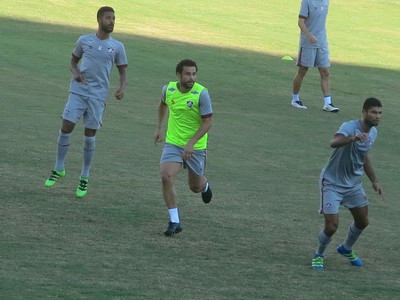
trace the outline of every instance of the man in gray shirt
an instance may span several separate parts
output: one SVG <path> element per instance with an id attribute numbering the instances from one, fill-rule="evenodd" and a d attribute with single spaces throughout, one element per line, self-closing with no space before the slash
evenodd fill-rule
<path id="1" fill-rule="evenodd" d="M 119 73 L 119 86 L 114 95 L 118 101 L 123 98 L 127 78 L 126 71 L 128 64 L 124 45 L 110 36 L 114 29 L 115 17 L 113 8 L 105 6 L 99 9 L 97 13 L 98 31 L 94 34 L 85 35 L 78 38 L 70 63 L 70 69 L 73 74 L 70 85 L 69 96 L 62 117 L 62 125 L 58 139 L 57 157 L 54 169 L 49 177 L 45 182 L 45 186 L 50 187 L 54 186 L 57 180 L 66 175 L 65 162 L 71 139 L 72 132 L 77 122 L 83 117 L 85 126 L 84 135 L 84 143 L 83 164 L 76 193 L 76 197 L 84 197 L 87 192 L 90 169 L 95 149 L 95 134 L 102 124 L 102 117 L 104 112 L 109 91 L 110 79 L 112 68 L 115 62 Z"/>
<path id="2" fill-rule="evenodd" d="M 321 200 L 320 213 L 324 215 L 325 223 L 325 227 L 319 232 L 319 244 L 312 261 L 312 267 L 315 269 L 324 269 L 324 253 L 339 225 L 339 207 L 342 205 L 350 210 L 354 220 L 348 231 L 348 235 L 343 244 L 339 245 L 337 249 L 338 253 L 348 258 L 351 264 L 355 266 L 362 266 L 362 261 L 352 249 L 362 232 L 368 225 L 368 201 L 362 186 L 361 177 L 365 171 L 372 184 L 374 190 L 383 197 L 383 192 L 381 187 L 377 180 L 375 173 L 368 155 L 369 150 L 372 148 L 377 136 L 377 129 L 375 128 L 380 122 L 382 111 L 382 104 L 377 98 L 369 98 L 365 100 L 362 111 L 362 118 L 343 123 L 340 128 L 336 133 L 330 144 L 333 150 L 328 162 L 321 172 L 320 180 Z"/>
<path id="3" fill-rule="evenodd" d="M 298 25 L 301 30 L 299 51 L 297 61 L 298 70 L 295 76 L 293 83 L 292 106 L 301 109 L 307 109 L 300 99 L 300 89 L 304 78 L 309 68 L 317 67 L 319 71 L 321 79 L 321 87 L 324 98 L 323 110 L 329 112 L 337 112 L 340 110 L 332 104 L 330 92 L 330 84 L 329 73 L 330 61 L 328 43 L 326 29 L 326 21 L 328 13 L 329 4 L 329 0 L 302 0 L 298 21 Z"/>

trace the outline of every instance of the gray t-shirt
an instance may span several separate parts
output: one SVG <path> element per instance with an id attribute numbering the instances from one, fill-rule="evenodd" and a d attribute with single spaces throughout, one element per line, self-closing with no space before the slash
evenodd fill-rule
<path id="1" fill-rule="evenodd" d="M 315 43 L 311 44 L 307 39 L 303 32 L 301 32 L 300 39 L 300 46 L 306 48 L 324 48 L 328 46 L 328 43 L 326 29 L 326 21 L 328 13 L 329 4 L 329 0 L 302 0 L 299 16 L 301 18 L 305 18 L 305 24 L 308 30 L 319 40 Z"/>
<path id="2" fill-rule="evenodd" d="M 361 177 L 364 172 L 364 162 L 369 150 L 371 149 L 377 137 L 377 128 L 372 127 L 365 142 L 358 141 L 356 142 L 352 142 L 346 145 L 333 150 L 328 162 L 321 172 L 321 177 L 334 184 L 343 187 L 353 187 L 360 183 L 361 183 Z M 342 124 L 336 134 L 337 135 L 344 135 L 345 137 L 354 136 L 362 131 L 361 123 L 359 119 L 357 119 Z"/>
<path id="3" fill-rule="evenodd" d="M 97 99 L 105 102 L 108 96 L 110 80 L 110 76 L 114 62 L 118 66 L 126 67 L 128 63 L 124 45 L 120 42 L 110 37 L 104 40 L 99 39 L 96 34 L 86 35 L 80 36 L 73 51 L 72 55 L 76 57 L 81 58 L 79 67 L 80 71 L 85 79 L 84 83 L 77 82 L 73 77 L 70 85 L 70 92 Z"/>

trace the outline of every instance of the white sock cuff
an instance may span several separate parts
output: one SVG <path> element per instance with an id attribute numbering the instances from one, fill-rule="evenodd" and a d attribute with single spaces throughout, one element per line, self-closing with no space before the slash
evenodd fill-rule
<path id="1" fill-rule="evenodd" d="M 168 209 L 168 210 L 170 217 L 170 221 L 174 223 L 178 223 L 180 222 L 179 217 L 178 208 L 170 208 L 172 209 Z"/>

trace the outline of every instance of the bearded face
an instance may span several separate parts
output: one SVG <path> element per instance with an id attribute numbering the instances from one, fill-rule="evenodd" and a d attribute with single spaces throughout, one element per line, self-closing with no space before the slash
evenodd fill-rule
<path id="1" fill-rule="evenodd" d="M 114 28 L 115 22 L 115 17 L 114 12 L 105 12 L 103 15 L 103 16 L 98 19 L 99 29 L 105 33 L 112 33 Z"/>

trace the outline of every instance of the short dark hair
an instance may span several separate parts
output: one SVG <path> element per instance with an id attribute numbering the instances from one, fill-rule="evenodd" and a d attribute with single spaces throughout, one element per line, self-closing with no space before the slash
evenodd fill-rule
<path id="1" fill-rule="evenodd" d="M 112 7 L 106 6 L 104 6 L 100 8 L 97 12 L 97 19 L 101 18 L 104 14 L 106 12 L 113 12 L 114 14 L 114 9 Z"/>
<path id="2" fill-rule="evenodd" d="M 196 62 L 195 62 L 192 60 L 188 59 L 184 59 L 177 64 L 176 69 L 176 73 L 182 73 L 184 67 L 186 66 L 191 67 L 195 67 L 197 73 L 198 68 Z"/>
<path id="3" fill-rule="evenodd" d="M 368 110 L 373 107 L 382 107 L 381 101 L 376 98 L 371 97 L 366 99 L 363 105 L 363 110 Z"/>

